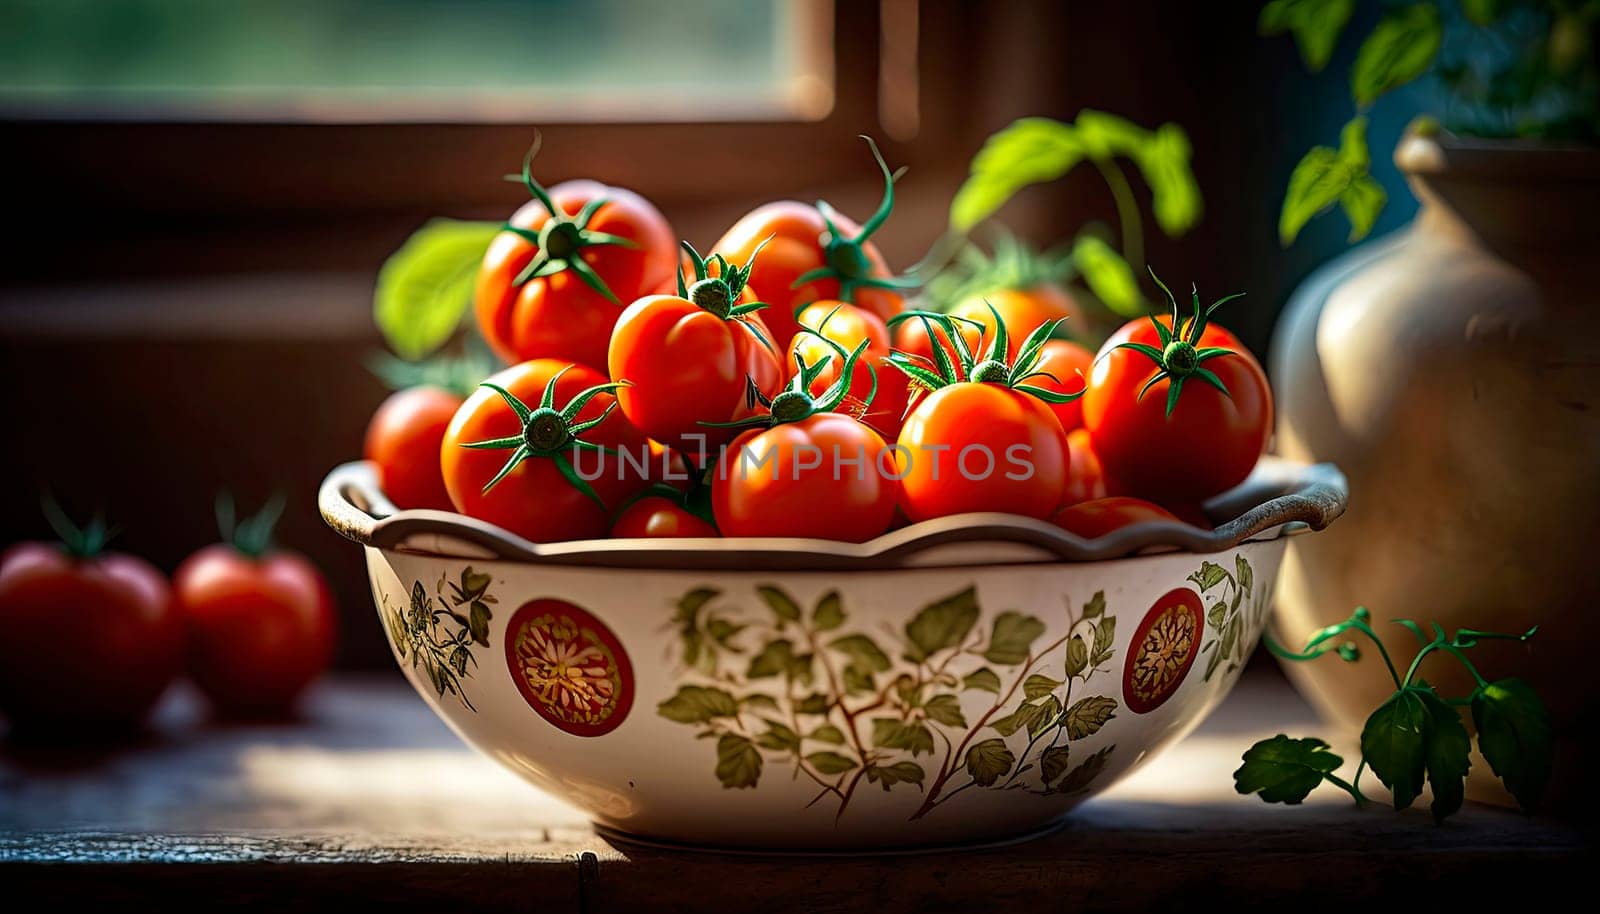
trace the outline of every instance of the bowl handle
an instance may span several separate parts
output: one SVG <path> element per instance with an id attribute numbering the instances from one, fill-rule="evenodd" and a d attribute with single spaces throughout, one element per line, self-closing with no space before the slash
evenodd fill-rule
<path id="1" fill-rule="evenodd" d="M 395 513 L 399 509 L 383 495 L 377 483 L 376 474 L 371 464 L 364 462 L 354 462 L 339 466 L 327 476 L 319 490 L 318 505 L 323 518 L 333 530 L 346 538 L 363 545 L 373 546 L 378 521 Z"/>

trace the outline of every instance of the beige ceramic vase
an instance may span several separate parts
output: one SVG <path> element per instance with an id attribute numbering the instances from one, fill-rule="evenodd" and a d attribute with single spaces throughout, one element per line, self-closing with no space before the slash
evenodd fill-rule
<path id="1" fill-rule="evenodd" d="M 1414 135 L 1402 139 L 1395 156 L 1423 207 L 1411 228 L 1332 263 L 1297 292 L 1274 343 L 1274 374 L 1280 398 L 1277 449 L 1287 458 L 1336 462 L 1347 475 L 1352 495 L 1344 521 L 1323 536 L 1294 543 L 1284 564 L 1275 629 L 1280 641 L 1297 646 L 1311 632 L 1367 605 L 1391 653 L 1410 659 L 1417 643 L 1393 618 L 1496 631 L 1540 630 L 1530 644 L 1484 644 L 1470 655 L 1490 680 L 1516 674 L 1534 683 L 1549 704 L 1562 734 L 1551 805 L 1560 812 L 1583 800 L 1561 786 L 1573 773 L 1574 736 L 1595 721 L 1600 614 L 1600 152 Z M 1287 665 L 1289 674 L 1327 718 L 1355 730 L 1394 688 L 1375 651 L 1351 665 L 1332 659 Z M 1421 673 L 1448 695 L 1470 692 L 1471 678 L 1450 657 L 1434 654 Z M 1510 803 L 1481 756 L 1475 756 L 1467 792 L 1475 799 Z"/>

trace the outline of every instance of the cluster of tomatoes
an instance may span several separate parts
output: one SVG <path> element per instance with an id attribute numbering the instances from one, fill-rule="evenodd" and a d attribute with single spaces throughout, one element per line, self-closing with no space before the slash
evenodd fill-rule
<path id="1" fill-rule="evenodd" d="M 225 542 L 205 546 L 183 562 L 170 581 L 154 565 L 134 555 L 104 550 L 110 534 L 98 519 L 79 529 L 49 503 L 46 511 L 62 542 L 20 543 L 0 554 L 0 628 L 28 642 L 28 650 L 14 651 L 0 670 L 0 712 L 20 729 L 87 740 L 137 724 L 176 678 L 185 672 L 221 715 L 254 717 L 282 715 L 330 662 L 335 641 L 336 612 L 331 592 L 320 572 L 301 555 L 271 547 L 271 531 L 283 504 L 278 500 L 258 515 L 234 524 L 231 501 L 221 501 L 218 509 Z"/>
<path id="2" fill-rule="evenodd" d="M 902 523 L 988 510 L 1054 521 L 1083 537 L 1156 517 L 1204 523 L 1200 502 L 1244 480 L 1267 445 L 1272 413 L 1270 389 L 1258 363 L 1197 298 L 1186 315 L 1168 291 L 1171 314 L 1129 322 L 1095 354 L 1060 332 L 1075 309 L 1070 293 L 1052 283 L 988 290 L 943 312 L 908 307 L 905 289 L 871 241 L 893 210 L 894 178 L 873 147 L 885 184 L 880 208 L 859 226 L 824 203 L 773 202 L 744 216 L 704 255 L 676 238 L 657 208 L 633 192 L 584 180 L 543 188 L 524 167 L 522 178 L 533 199 L 514 214 L 487 250 L 476 282 L 476 326 L 496 353 L 512 365 L 463 398 L 433 387 L 400 391 L 383 404 L 368 429 L 366 450 L 385 492 L 399 507 L 456 510 L 540 542 L 604 537 L 790 536 L 864 542 Z"/>

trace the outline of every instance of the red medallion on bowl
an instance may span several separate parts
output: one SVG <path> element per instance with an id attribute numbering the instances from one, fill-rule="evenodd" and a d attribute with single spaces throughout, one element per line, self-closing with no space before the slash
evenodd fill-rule
<path id="1" fill-rule="evenodd" d="M 578 736 L 591 737 L 606 734 L 621 724 L 632 708 L 634 688 L 631 663 L 618 639 L 605 624 L 586 610 L 562 600 L 548 598 L 531 601 L 520 607 L 510 619 L 504 644 L 509 671 L 522 696 L 540 716 L 559 729 Z"/>
<path id="2" fill-rule="evenodd" d="M 1136 713 L 1148 713 L 1166 702 L 1183 682 L 1197 657 L 1204 628 L 1202 605 L 1198 594 L 1188 589 L 1176 589 L 1159 598 L 1148 611 L 1131 639 L 1123 680 L 1124 705 Z"/>

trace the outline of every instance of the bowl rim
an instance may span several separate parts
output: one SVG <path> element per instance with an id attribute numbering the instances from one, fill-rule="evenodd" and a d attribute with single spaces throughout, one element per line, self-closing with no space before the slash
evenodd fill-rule
<path id="1" fill-rule="evenodd" d="M 629 569 L 751 571 L 869 570 L 897 568 L 1092 562 L 1177 550 L 1201 554 L 1221 552 L 1249 540 L 1269 539 L 1325 528 L 1344 512 L 1349 494 L 1345 478 L 1331 463 L 1306 464 L 1267 455 L 1243 484 L 1205 503 L 1207 516 L 1226 519 L 1210 532 L 1182 522 L 1155 521 L 1133 524 L 1091 540 L 1074 535 L 1046 521 L 994 512 L 954 515 L 909 525 L 860 544 L 816 539 L 780 538 L 741 538 L 603 539 L 537 544 L 495 525 L 457 513 L 427 509 L 398 509 L 379 489 L 375 466 L 365 460 L 335 467 L 323 481 L 317 500 L 325 523 L 342 536 L 366 547 L 453 559 L 500 560 L 538 565 Z M 997 545 L 1030 548 L 1034 557 L 983 558 L 980 549 Z M 942 548 L 942 559 L 927 553 Z"/>

